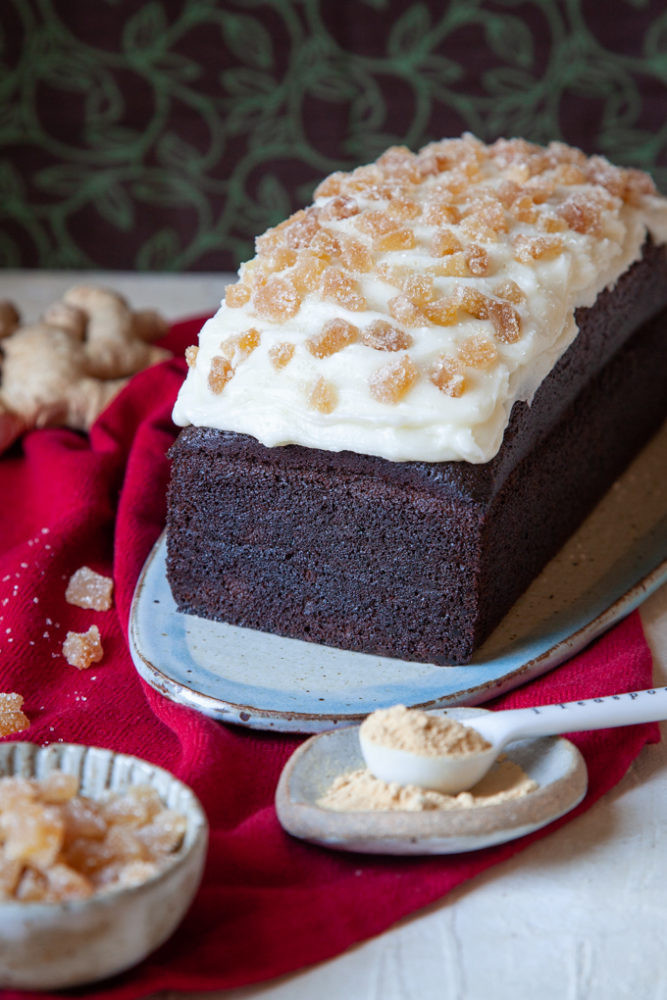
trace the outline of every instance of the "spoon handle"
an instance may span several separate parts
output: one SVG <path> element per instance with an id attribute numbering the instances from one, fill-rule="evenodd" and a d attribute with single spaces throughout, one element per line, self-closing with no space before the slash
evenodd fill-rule
<path id="1" fill-rule="evenodd" d="M 500 712 L 484 717 L 484 721 L 488 721 L 488 736 L 496 742 L 506 743 L 512 740 L 530 736 L 549 735 L 595 729 L 601 729 L 667 719 L 667 686 L 645 690 L 575 701 Z M 487 733 L 487 725 L 483 725 L 485 736 Z"/>

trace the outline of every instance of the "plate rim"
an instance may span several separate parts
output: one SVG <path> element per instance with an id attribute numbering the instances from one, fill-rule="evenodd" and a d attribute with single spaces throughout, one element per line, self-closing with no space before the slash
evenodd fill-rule
<path id="1" fill-rule="evenodd" d="M 164 529 L 152 547 L 144 563 L 135 587 L 130 609 L 128 638 L 131 656 L 137 671 L 146 683 L 163 696 L 194 709 L 214 719 L 257 729 L 306 734 L 313 734 L 328 728 L 342 728 L 355 725 L 367 715 L 369 711 L 339 712 L 300 712 L 295 710 L 269 709 L 221 699 L 216 696 L 195 690 L 182 680 L 175 680 L 144 654 L 137 632 L 139 606 L 144 598 L 148 576 L 166 548 L 166 529 Z M 408 706 L 426 710 L 458 705 L 478 705 L 516 688 L 525 682 L 539 677 L 560 665 L 633 611 L 667 580 L 667 558 L 664 558 L 595 617 L 549 647 L 502 675 L 436 698 L 413 702 Z M 447 670 L 447 666 L 432 665 L 435 670 Z M 198 618 L 205 628 L 208 620 Z M 315 651 L 320 644 L 310 643 Z M 414 666 L 432 666 L 427 663 Z"/>

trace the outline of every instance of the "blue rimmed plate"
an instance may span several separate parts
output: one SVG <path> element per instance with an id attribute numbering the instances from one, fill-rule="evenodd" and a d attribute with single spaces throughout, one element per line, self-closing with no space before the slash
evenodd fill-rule
<path id="1" fill-rule="evenodd" d="M 437 666 L 350 652 L 178 614 L 166 578 L 166 541 L 164 535 L 151 552 L 137 584 L 129 622 L 130 648 L 138 673 L 163 695 L 218 719 L 260 729 L 309 734 L 360 721 L 368 712 L 397 703 L 428 708 L 480 704 L 561 664 L 635 608 L 667 579 L 667 434 L 666 426 L 611 490 L 555 559 L 547 566 L 467 666 Z"/>

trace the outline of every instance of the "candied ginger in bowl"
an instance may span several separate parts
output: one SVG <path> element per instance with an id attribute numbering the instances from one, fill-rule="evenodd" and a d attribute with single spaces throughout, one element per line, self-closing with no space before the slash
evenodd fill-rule
<path id="1" fill-rule="evenodd" d="M 206 853 L 207 821 L 193 792 L 169 773 L 142 760 L 106 750 L 70 744 L 56 744 L 43 748 L 27 743 L 0 744 L 0 986 L 20 988 L 59 988 L 77 985 L 120 972 L 141 960 L 169 937 L 183 917 L 199 885 Z"/>

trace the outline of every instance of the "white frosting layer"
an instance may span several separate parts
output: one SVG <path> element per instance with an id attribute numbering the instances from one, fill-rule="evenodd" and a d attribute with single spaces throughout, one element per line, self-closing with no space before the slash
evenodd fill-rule
<path id="1" fill-rule="evenodd" d="M 516 307 L 521 321 L 521 337 L 513 344 L 494 339 L 491 323 L 462 312 L 452 326 L 422 325 L 406 327 L 413 341 L 408 350 L 389 353 L 355 342 L 326 357 L 316 357 L 307 349 L 306 340 L 337 316 L 362 329 L 376 319 L 389 320 L 387 303 L 398 291 L 374 271 L 355 276 L 368 308 L 352 311 L 313 292 L 305 296 L 296 314 L 282 323 L 259 315 L 251 300 L 238 309 L 223 305 L 201 331 L 196 365 L 190 367 L 174 408 L 174 421 L 181 426 L 191 424 L 250 434 L 268 447 L 292 443 L 334 451 L 345 449 L 395 460 L 487 462 L 498 452 L 514 401 L 529 400 L 576 335 L 575 308 L 592 305 L 600 292 L 610 285 L 639 257 L 648 231 L 658 243 L 667 242 L 667 200 L 647 194 L 634 206 L 612 197 L 613 206 L 603 214 L 602 232 L 592 235 L 567 229 L 557 234 L 564 246 L 558 256 L 522 263 L 515 258 L 513 241 L 517 235 L 544 236 L 544 231 L 522 222 L 485 247 L 490 257 L 489 274 L 479 277 L 435 277 L 437 296 L 453 294 L 457 286 L 471 285 L 489 297 L 508 278 L 515 282 L 526 296 Z M 369 393 L 369 380 L 380 367 L 407 354 L 420 372 L 428 372 L 437 356 L 457 357 L 457 347 L 477 333 L 494 342 L 498 358 L 486 367 L 464 367 L 465 389 L 458 397 L 443 392 L 427 377 L 420 378 L 397 403 L 382 402 Z M 234 373 L 222 391 L 214 391 L 208 381 L 212 363 L 225 339 L 252 329 L 260 332 L 259 345 L 246 357 L 232 358 Z M 428 251 L 433 229 L 418 221 L 414 224 L 415 248 L 377 254 L 376 263 L 404 266 L 419 272 L 437 263 Z M 312 405 L 311 389 L 320 377 L 333 389 L 337 405 L 323 413 Z M 271 361 L 270 348 L 287 342 L 295 346 L 290 362 L 278 370 Z M 326 223 L 329 230 L 360 238 L 355 216 Z M 486 165 L 484 184 L 502 183 L 503 173 Z M 426 179 L 412 197 L 424 200 L 435 177 Z M 362 209 L 378 209 L 378 200 L 364 201 L 363 194 L 355 196 Z M 577 187 L 555 193 L 550 200 L 555 207 Z"/>

